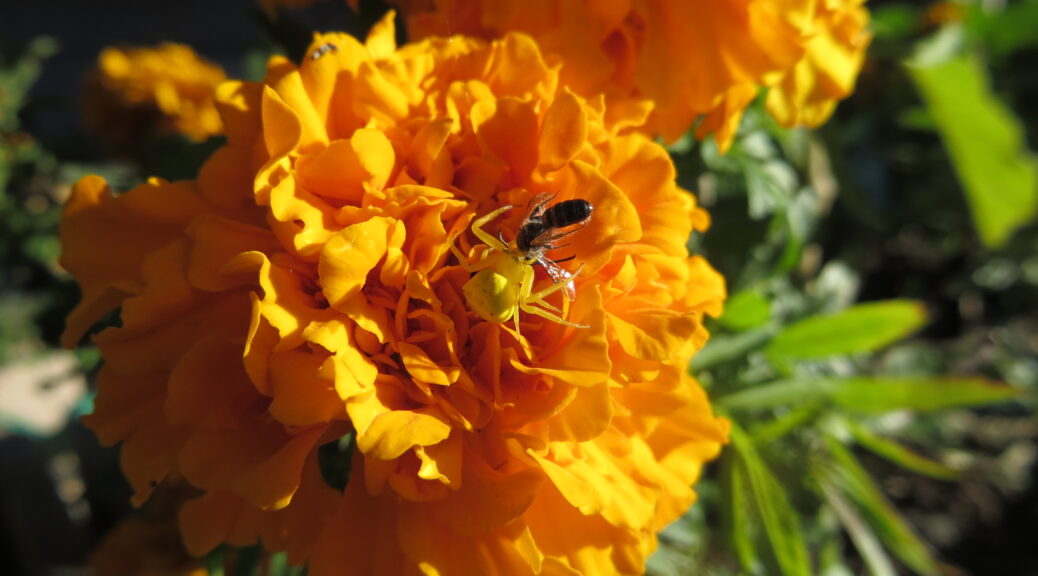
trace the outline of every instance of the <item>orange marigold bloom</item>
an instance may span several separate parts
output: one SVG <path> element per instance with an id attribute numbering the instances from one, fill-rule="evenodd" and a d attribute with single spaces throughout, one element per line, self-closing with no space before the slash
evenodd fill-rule
<path id="1" fill-rule="evenodd" d="M 97 576 L 206 576 L 209 572 L 199 560 L 189 556 L 183 548 L 177 525 L 174 521 L 153 521 L 134 516 L 123 521 L 106 534 L 104 538 L 91 555 L 90 567 Z"/>
<path id="2" fill-rule="evenodd" d="M 512 30 L 532 34 L 549 57 L 561 60 L 563 83 L 587 98 L 604 92 L 614 107 L 650 102 L 654 109 L 644 129 L 671 142 L 686 132 L 697 118 L 705 118 L 696 131 L 699 138 L 713 133 L 723 151 L 729 147 L 745 107 L 753 101 L 761 87 L 771 86 L 785 78 L 791 90 L 786 107 L 811 106 L 803 121 L 817 124 L 823 104 L 818 101 L 824 91 L 831 105 L 848 94 L 861 64 L 865 38 L 853 35 L 846 11 L 851 10 L 855 19 L 867 18 L 859 0 L 602 0 L 567 1 L 551 0 L 495 0 L 491 2 L 452 0 L 394 0 L 406 15 L 411 38 L 465 33 L 492 39 Z M 824 79 L 806 86 L 807 70 Z M 801 123 L 795 112 L 788 112 L 782 119 Z M 854 57 L 845 54 L 847 43 L 854 44 Z M 842 48 L 830 58 L 827 51 L 834 46 Z M 815 88 L 824 81 L 840 87 L 840 91 L 829 85 Z"/>
<path id="3" fill-rule="evenodd" d="M 767 93 L 766 109 L 782 125 L 787 127 L 798 126 L 816 127 L 828 120 L 838 102 L 851 94 L 864 61 L 866 49 L 872 37 L 867 30 L 869 15 L 863 5 L 866 0 L 824 0 L 819 2 L 803 58 Z"/>
<path id="4" fill-rule="evenodd" d="M 204 563 L 188 554 L 181 540 L 177 522 L 177 512 L 179 504 L 191 489 L 181 483 L 169 482 L 151 498 L 145 509 L 125 518 L 107 532 L 90 555 L 89 565 L 96 576 L 205 576 L 209 573 Z"/>
<path id="5" fill-rule="evenodd" d="M 124 147 L 139 146 L 145 137 L 155 132 L 178 132 L 198 142 L 221 133 L 221 122 L 214 103 L 214 89 L 227 78 L 220 67 L 200 57 L 187 45 L 164 43 L 156 48 L 142 47 L 124 48 L 110 47 L 103 50 L 98 58 L 97 68 L 88 76 L 85 111 L 87 122 L 92 129 Z"/>
<path id="6" fill-rule="evenodd" d="M 602 98 L 587 100 L 564 88 L 529 36 L 511 34 L 491 43 L 469 38 L 431 39 L 397 49 L 391 18 L 377 25 L 364 45 L 343 34 L 319 35 L 300 66 L 275 56 L 263 83 L 229 82 L 217 96 L 228 141 L 188 183 L 155 180 L 115 198 L 98 176 L 79 181 L 62 219 L 63 262 L 81 283 L 84 299 L 70 316 L 64 343 L 74 345 L 98 317 L 121 305 L 121 324 L 94 337 L 104 356 L 94 413 L 85 420 L 107 444 L 122 442 L 122 465 L 141 502 L 158 482 L 175 473 L 203 492 L 180 510 L 187 549 L 199 555 L 222 542 L 245 544 L 260 538 L 270 550 L 287 550 L 291 563 L 308 562 L 311 574 L 641 574 L 659 530 L 694 502 L 691 486 L 727 437 L 726 422 L 714 417 L 703 390 L 686 372 L 687 361 L 707 340 L 702 318 L 720 313 L 724 281 L 701 257 L 689 256 L 684 242 L 694 229 L 705 230 L 709 218 L 675 182 L 674 167 L 664 148 L 632 129 L 645 119 L 643 109 L 609 109 Z M 506 205 L 522 206 L 541 192 L 590 202 L 594 216 L 555 257 L 572 254 L 573 302 L 559 292 L 546 299 L 573 327 L 521 310 L 518 324 L 483 319 L 466 292 L 471 266 L 499 253 L 471 233 L 472 221 Z M 323 481 L 318 447 L 354 433 L 352 472 L 343 491 Z M 511 245 L 525 212 L 519 207 L 486 224 Z M 554 286 L 537 266 L 536 291 Z"/>

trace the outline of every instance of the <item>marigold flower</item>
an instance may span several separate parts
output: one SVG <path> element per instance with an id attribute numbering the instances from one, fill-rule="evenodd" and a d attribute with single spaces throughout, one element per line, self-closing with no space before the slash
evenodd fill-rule
<path id="1" fill-rule="evenodd" d="M 91 554 L 89 560 L 90 569 L 99 576 L 205 576 L 209 573 L 202 561 L 189 555 L 182 543 L 177 523 L 177 509 L 183 497 L 184 486 L 171 483 L 168 488 L 155 495 L 148 504 L 146 509 L 125 518 L 107 532 Z"/>
<path id="2" fill-rule="evenodd" d="M 214 103 L 214 89 L 227 78 L 220 67 L 200 57 L 187 45 L 165 43 L 157 47 L 105 48 L 99 56 L 96 69 L 88 76 L 85 109 L 87 123 L 91 128 L 123 147 L 139 146 L 145 137 L 156 132 L 178 132 L 198 142 L 221 132 L 221 122 Z"/>
<path id="3" fill-rule="evenodd" d="M 837 100 L 849 94 L 860 66 L 867 39 L 861 31 L 868 18 L 860 0 L 636 0 L 627 2 L 534 0 L 497 0 L 490 2 L 451 0 L 394 0 L 406 16 L 411 38 L 462 33 L 492 38 L 514 30 L 533 35 L 547 55 L 562 62 L 562 82 L 586 98 L 604 92 L 612 107 L 652 104 L 652 114 L 642 128 L 671 142 L 686 132 L 697 118 L 705 119 L 697 129 L 697 137 L 714 134 L 722 150 L 728 149 L 745 108 L 754 100 L 760 88 L 783 82 L 781 91 L 769 106 L 784 123 L 817 125 L 826 118 Z"/>
<path id="4" fill-rule="evenodd" d="M 209 572 L 200 561 L 191 557 L 184 551 L 176 522 L 154 522 L 136 517 L 130 517 L 119 524 L 108 533 L 91 555 L 90 565 L 94 573 L 100 576 L 206 576 Z"/>
<path id="5" fill-rule="evenodd" d="M 865 52 L 872 36 L 867 30 L 869 15 L 863 5 L 866 0 L 826 0 L 819 2 L 803 58 L 767 93 L 766 109 L 782 125 L 787 127 L 798 126 L 816 127 L 828 120 L 838 102 L 851 94 L 864 61 Z"/>
<path id="6" fill-rule="evenodd" d="M 218 104 L 228 139 L 191 182 L 153 181 L 115 198 L 98 176 L 78 182 L 62 219 L 63 263 L 82 285 L 83 300 L 70 316 L 64 342 L 74 346 L 98 317 L 121 305 L 121 324 L 94 337 L 106 360 L 99 377 L 95 412 L 85 420 L 106 444 L 122 443 L 122 465 L 140 503 L 163 478 L 177 474 L 203 493 L 180 510 L 187 549 L 199 555 L 222 542 L 287 550 L 292 563 L 309 562 L 310 574 L 640 574 L 660 530 L 695 500 L 691 486 L 727 437 L 726 422 L 714 417 L 702 388 L 685 372 L 689 357 L 705 343 L 704 315 L 720 313 L 724 281 L 702 258 L 687 255 L 686 238 L 710 222 L 691 195 L 675 184 L 674 166 L 663 148 L 631 129 L 645 119 L 641 109 L 609 109 L 602 98 L 584 99 L 559 84 L 559 75 L 528 36 L 511 34 L 490 43 L 464 37 L 430 39 L 397 49 L 391 16 L 376 26 L 364 45 L 343 34 L 319 35 L 300 66 L 275 56 L 263 83 L 228 82 L 219 89 Z M 513 240 L 529 198 L 542 192 L 591 202 L 595 215 L 555 257 L 572 254 L 574 301 L 557 292 L 550 300 L 574 327 L 520 311 L 520 327 L 481 318 L 464 293 L 469 267 L 492 251 L 470 231 L 473 220 L 506 205 L 518 206 L 487 225 L 487 233 Z M 343 491 L 323 481 L 318 446 L 354 433 L 352 472 Z M 536 289 L 553 285 L 537 266 Z"/>

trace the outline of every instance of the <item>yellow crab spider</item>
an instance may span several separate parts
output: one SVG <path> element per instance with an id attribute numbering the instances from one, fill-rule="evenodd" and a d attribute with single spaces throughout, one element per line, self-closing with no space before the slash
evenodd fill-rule
<path id="1" fill-rule="evenodd" d="M 585 328 L 588 326 L 567 321 L 560 315 L 563 311 L 547 302 L 545 298 L 570 286 L 572 281 L 580 272 L 582 268 L 567 276 L 564 280 L 537 292 L 532 291 L 535 277 L 533 266 L 538 260 L 536 256 L 525 253 L 484 231 L 483 226 L 514 207 L 508 204 L 474 221 L 471 227 L 473 234 L 488 247 L 477 262 L 470 263 L 456 246 L 452 236 L 449 246 L 461 266 L 473 275 L 461 289 L 470 308 L 486 321 L 494 323 L 503 323 L 513 318 L 517 335 L 519 331 L 519 311 L 524 311 L 566 326 Z"/>

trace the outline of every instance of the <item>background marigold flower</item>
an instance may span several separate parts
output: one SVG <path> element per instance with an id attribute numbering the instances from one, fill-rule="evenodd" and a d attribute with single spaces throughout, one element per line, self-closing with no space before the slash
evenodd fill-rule
<path id="1" fill-rule="evenodd" d="M 157 132 L 176 132 L 198 142 L 221 132 L 221 123 L 213 99 L 215 87 L 227 78 L 221 68 L 197 55 L 188 45 L 165 43 L 155 47 L 108 47 L 99 55 L 96 69 L 88 76 L 85 103 L 86 122 L 95 131 L 122 147 L 139 146 L 147 136 Z"/>
<path id="2" fill-rule="evenodd" d="M 849 95 L 860 67 L 868 37 L 862 32 L 869 18 L 861 0 L 637 0 L 626 2 L 593 1 L 578 2 L 557 0 L 474 2 L 454 0 L 395 0 L 407 18 L 411 38 L 464 33 L 492 39 L 512 30 L 532 34 L 548 57 L 562 63 L 562 82 L 584 97 L 604 92 L 613 106 L 650 102 L 653 110 L 643 129 L 670 142 L 684 134 L 698 117 L 704 119 L 695 133 L 700 138 L 713 133 L 723 151 L 729 147 L 742 114 L 761 88 L 781 82 L 780 92 L 769 101 L 769 109 L 786 125 L 818 125 L 829 116 L 836 101 Z"/>
<path id="3" fill-rule="evenodd" d="M 816 127 L 824 123 L 831 115 L 837 103 L 851 94 L 862 66 L 871 35 L 867 30 L 869 15 L 863 5 L 865 0 L 825 0 L 818 5 L 810 36 L 806 43 L 804 57 L 769 90 L 766 102 L 767 111 L 782 125 L 787 127 L 798 126 Z"/>
<path id="4" fill-rule="evenodd" d="M 200 560 L 189 557 L 183 548 L 175 518 L 168 522 L 156 522 L 136 517 L 131 517 L 124 520 L 110 531 L 93 552 L 90 563 L 93 573 L 99 576 L 206 576 L 209 572 Z"/>
<path id="5" fill-rule="evenodd" d="M 165 478 L 176 474 L 202 492 L 180 510 L 185 545 L 199 555 L 221 543 L 262 543 L 321 574 L 641 573 L 659 531 L 695 500 L 691 486 L 727 437 L 727 423 L 714 417 L 704 392 L 686 372 L 688 360 L 705 342 L 704 314 L 719 315 L 725 282 L 702 258 L 687 254 L 686 238 L 710 222 L 691 195 L 676 185 L 673 164 L 664 149 L 633 129 L 645 118 L 643 109 L 607 107 L 604 98 L 585 99 L 566 88 L 531 38 L 513 33 L 491 43 L 462 37 L 430 39 L 397 49 L 391 17 L 375 26 L 365 45 L 344 34 L 320 35 L 300 65 L 275 56 L 262 83 L 228 82 L 216 97 L 229 143 L 214 154 L 193 182 L 152 181 L 116 198 L 98 176 L 77 183 L 62 220 L 63 263 L 82 285 L 83 300 L 70 317 L 64 343 L 74 345 L 100 315 L 121 306 L 123 323 L 94 337 L 104 356 L 94 413 L 85 420 L 106 444 L 122 443 L 122 464 L 140 502 Z M 566 318 L 587 328 L 574 328 L 521 312 L 521 329 L 481 319 L 462 292 L 470 276 L 449 247 L 452 240 L 471 263 L 487 250 L 469 231 L 472 220 L 505 205 L 519 206 L 492 223 L 491 233 L 513 238 L 529 198 L 541 192 L 590 201 L 595 217 L 572 239 L 570 272 L 583 265 Z M 351 476 L 343 491 L 323 480 L 318 447 L 350 433 L 355 437 Z M 537 286 L 552 285 L 538 270 Z"/>

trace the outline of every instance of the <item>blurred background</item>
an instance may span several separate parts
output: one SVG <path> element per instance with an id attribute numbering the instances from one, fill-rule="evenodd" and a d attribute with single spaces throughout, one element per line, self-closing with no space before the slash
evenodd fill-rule
<path id="1" fill-rule="evenodd" d="M 731 296 L 724 316 L 712 325 L 712 341 L 694 360 L 692 369 L 734 425 L 732 443 L 697 488 L 702 500 L 664 533 L 648 570 L 653 574 L 913 574 L 1038 575 L 1035 392 L 1038 387 L 1038 187 L 1038 1 L 906 2 L 871 0 L 873 42 L 855 92 L 822 129 L 782 130 L 757 105 L 748 111 L 731 151 L 721 156 L 711 141 L 681 140 L 670 146 L 682 186 L 695 192 L 714 218 L 711 231 L 689 242 L 727 277 Z M 204 573 L 301 573 L 258 550 L 222 550 L 200 561 L 185 557 L 173 525 L 176 495 L 159 495 L 139 511 L 131 508 L 116 449 L 100 447 L 78 418 L 91 410 L 92 376 L 101 360 L 95 349 L 62 350 L 57 341 L 79 290 L 58 264 L 60 208 L 72 183 L 85 173 L 103 174 L 116 190 L 127 190 L 149 176 L 190 179 L 221 138 L 169 131 L 146 109 L 128 129 L 102 114 L 90 80 L 104 47 L 185 43 L 232 78 L 262 79 L 267 58 L 279 52 L 297 60 L 315 30 L 345 30 L 360 37 L 388 9 L 378 1 L 361 1 L 359 14 L 339 0 L 296 2 L 298 8 L 244 0 L 165 3 L 8 0 L 0 9 L 0 575 Z"/>

